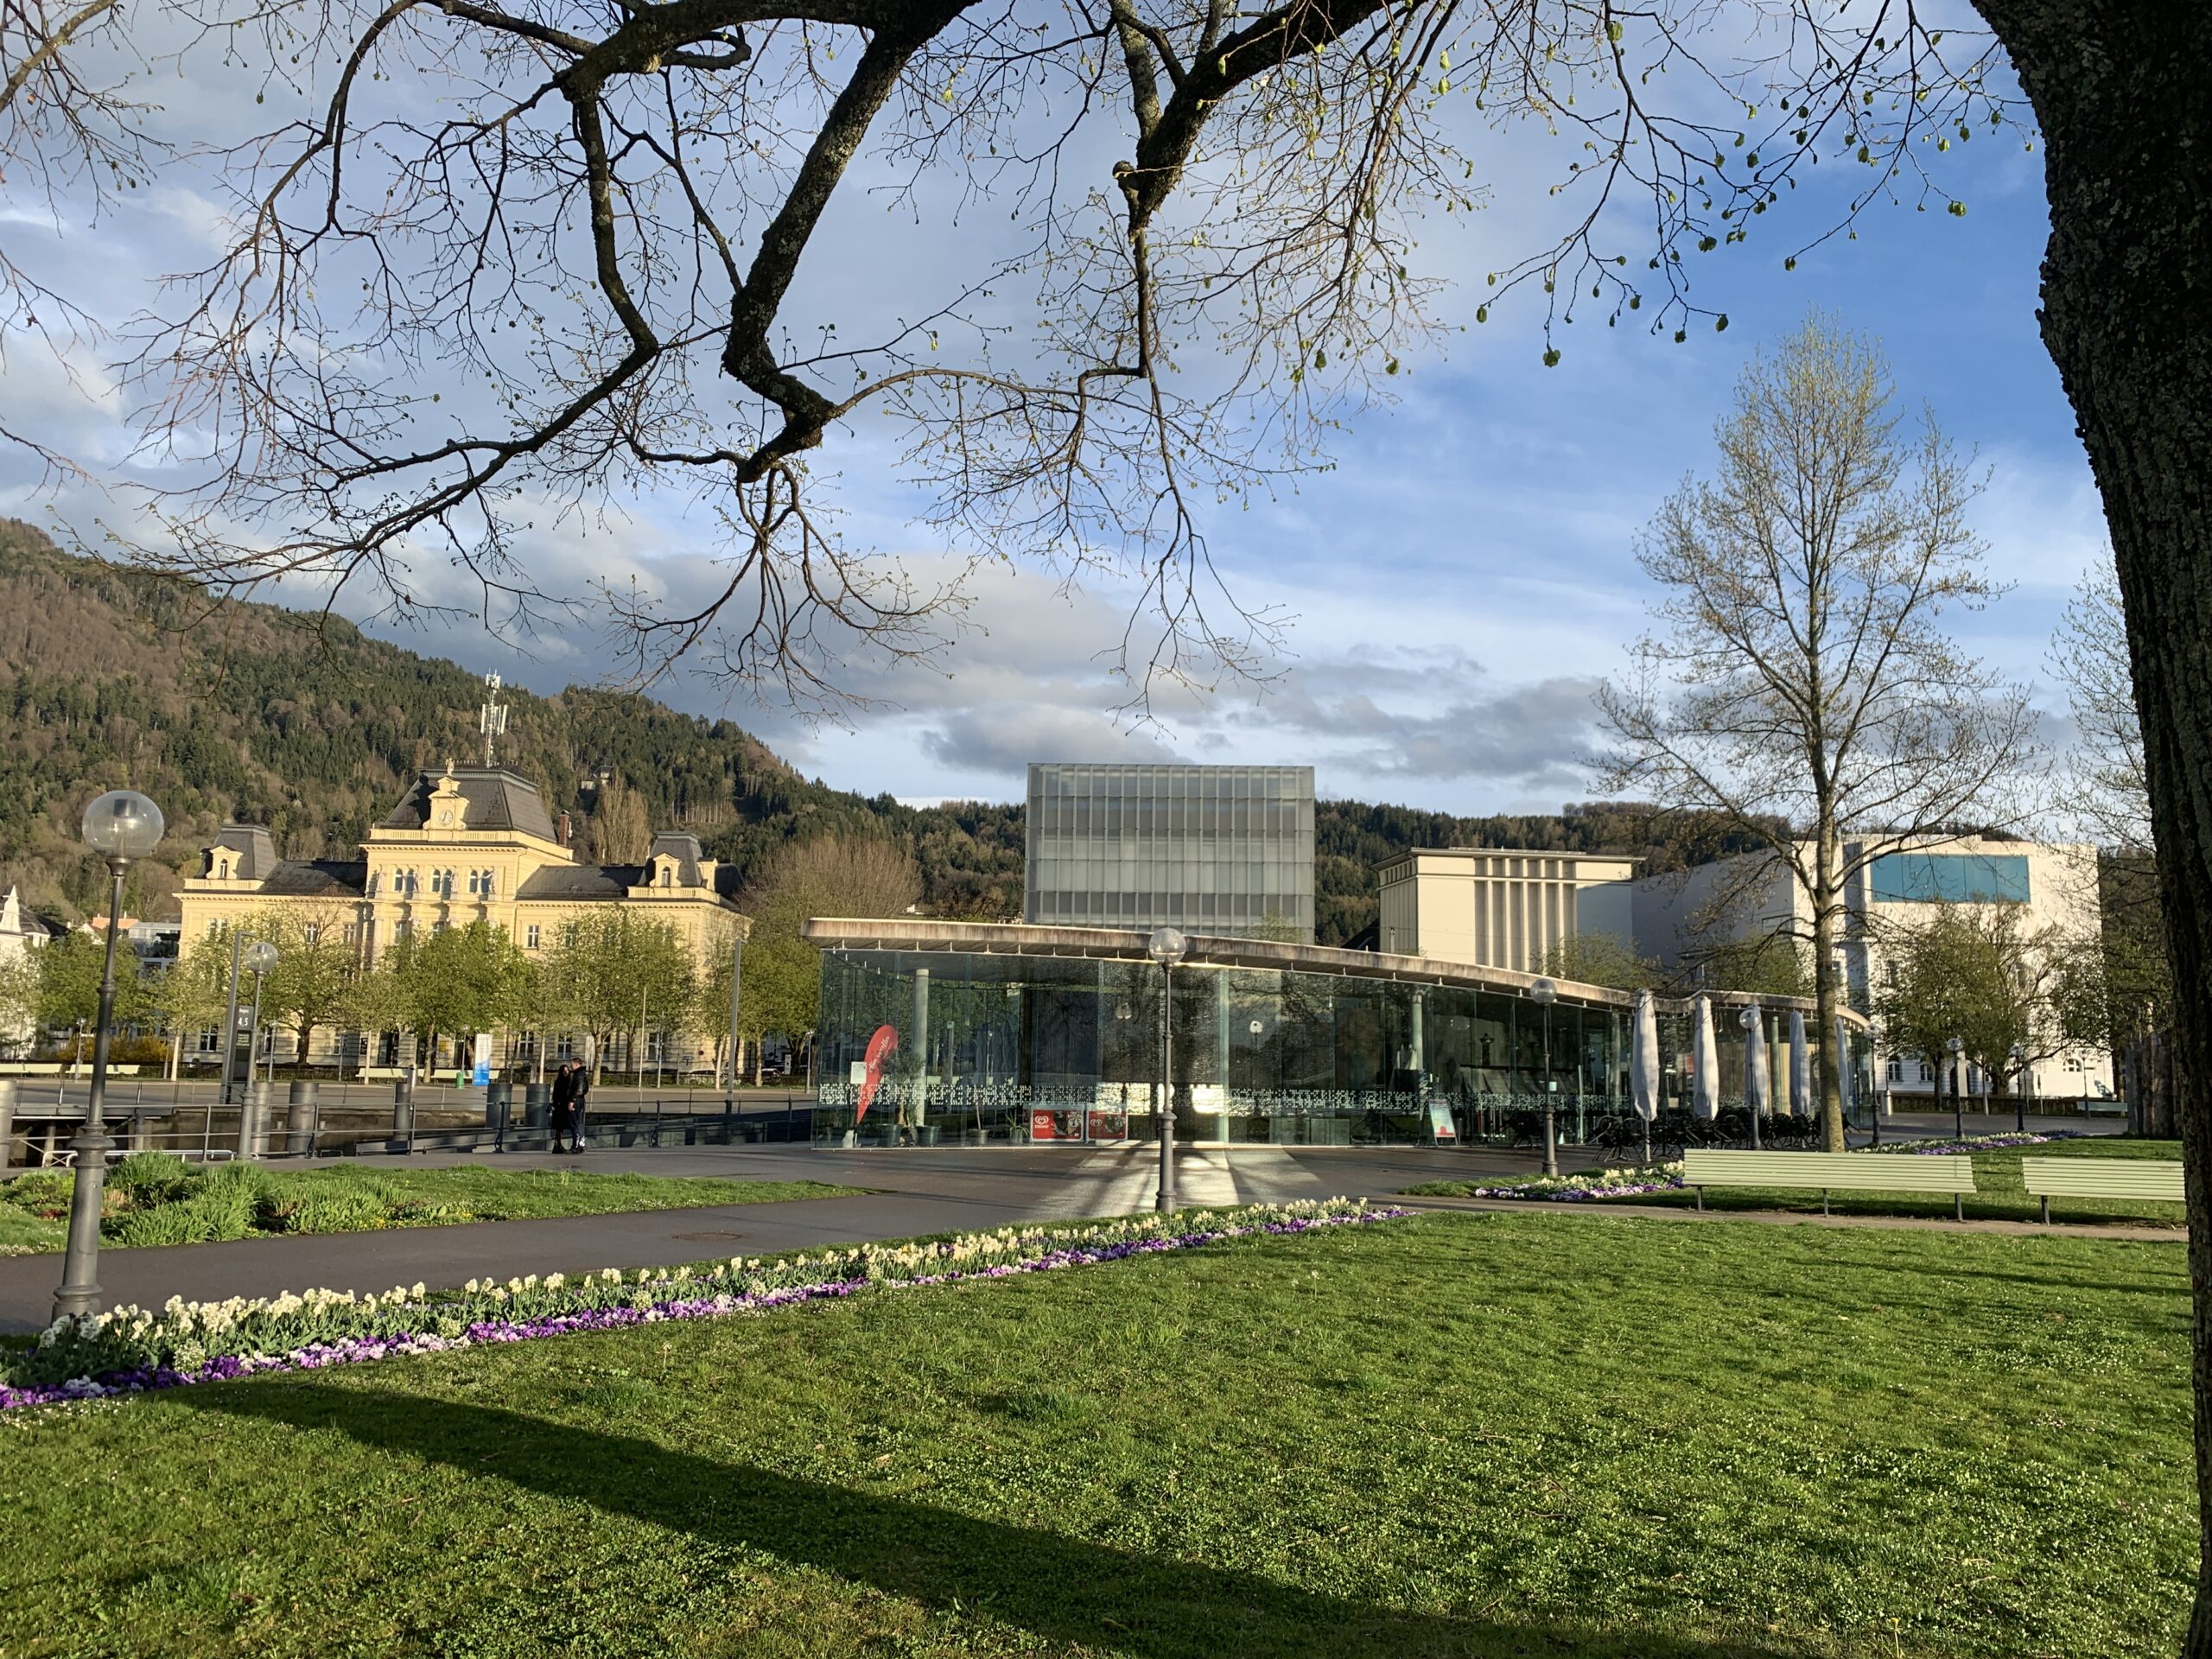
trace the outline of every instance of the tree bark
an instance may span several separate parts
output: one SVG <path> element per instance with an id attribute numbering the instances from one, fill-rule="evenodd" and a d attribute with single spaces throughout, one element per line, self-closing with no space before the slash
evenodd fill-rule
<path id="1" fill-rule="evenodd" d="M 1841 1089 L 1843 1056 L 1836 1048 L 1841 986 L 1832 965 L 1836 949 L 1840 884 L 1836 873 L 1841 859 L 1839 840 L 1830 810 L 1818 826 L 1814 891 L 1814 970 L 1818 1028 L 1815 1048 L 1822 1144 L 1829 1153 L 1847 1150 Z"/>
<path id="2" fill-rule="evenodd" d="M 2124 601 L 2135 694 L 2144 735 L 2167 939 L 2177 993 L 2172 1043 L 2186 1177 L 2201 1549 L 2198 1593 L 2183 1651 L 2194 1659 L 2212 1659 L 2212 1114 L 2199 1090 L 2212 1075 L 2212 9 L 2141 0 L 1977 0 L 2009 53 L 2042 124 L 2052 232 L 2042 271 L 2042 334 L 2060 373 L 2104 502 Z"/>

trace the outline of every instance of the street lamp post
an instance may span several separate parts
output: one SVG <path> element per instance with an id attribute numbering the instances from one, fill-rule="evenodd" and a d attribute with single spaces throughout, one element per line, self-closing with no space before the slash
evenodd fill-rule
<path id="1" fill-rule="evenodd" d="M 1963 1103 L 1964 1084 L 1962 1055 L 1965 1044 L 1961 1037 L 1955 1035 L 1947 1039 L 1946 1047 L 1949 1058 L 1946 1068 L 1949 1074 L 1955 1109 L 1955 1139 L 1963 1140 Z"/>
<path id="2" fill-rule="evenodd" d="M 1172 1070 L 1172 969 L 1187 952 L 1187 938 L 1176 929 L 1163 927 L 1154 930 L 1147 941 L 1147 956 L 1162 966 L 1160 1031 L 1161 1046 L 1161 1095 L 1159 1127 L 1160 1160 L 1156 1208 L 1161 1213 L 1171 1213 L 1176 1209 Z"/>
<path id="3" fill-rule="evenodd" d="M 1762 1148 L 1760 1119 L 1764 1103 L 1758 1096 L 1757 1084 L 1750 1061 L 1750 1041 L 1751 1034 L 1759 1027 L 1764 1016 L 1758 1004 L 1748 1005 L 1739 1011 L 1738 1024 L 1746 1034 L 1745 1079 L 1746 1100 L 1750 1117 L 1751 1147 L 1755 1151 Z"/>
<path id="4" fill-rule="evenodd" d="M 256 1051 L 260 1039 L 260 1017 L 265 976 L 277 963 L 279 954 L 274 945 L 263 939 L 245 947 L 240 960 L 245 969 L 254 976 L 254 988 L 250 1015 L 245 1090 L 240 1098 L 239 1138 L 236 1155 L 242 1160 L 254 1157 L 257 1113 L 255 1096 L 254 1069 Z"/>
<path id="5" fill-rule="evenodd" d="M 165 828 L 162 813 L 152 800 L 132 791 L 118 790 L 101 794 L 86 808 L 82 827 L 84 842 L 105 859 L 111 876 L 110 922 L 105 945 L 85 1128 L 72 1142 L 74 1155 L 73 1186 L 63 1279 L 54 1299 L 55 1317 L 86 1315 L 98 1311 L 100 1292 L 96 1275 L 106 1156 L 113 1145 L 105 1128 L 104 1103 L 115 998 L 115 961 L 124 878 L 131 863 L 152 852 Z"/>
<path id="6" fill-rule="evenodd" d="M 1554 1084 L 1551 1073 L 1550 1021 L 1552 1007 L 1558 998 L 1558 986 L 1549 977 L 1538 977 L 1529 985 L 1528 995 L 1543 1009 L 1543 1078 L 1544 1174 L 1549 1178 L 1559 1175 L 1555 1118 Z"/>
<path id="7" fill-rule="evenodd" d="M 2026 1088 L 2031 1074 L 2027 1067 L 2027 1055 L 2023 1045 L 2015 1043 L 2010 1050 L 2016 1102 L 2016 1128 L 2022 1135 L 2026 1133 L 2025 1116 Z"/>
<path id="8" fill-rule="evenodd" d="M 1868 1034 L 1870 1063 L 1868 1103 L 1872 1128 L 1872 1145 L 1877 1147 L 1880 1145 L 1880 1128 L 1888 1096 L 1886 1079 L 1878 1093 L 1872 1087 L 1872 1068 L 1886 1065 L 1883 1046 L 1884 1031 L 1878 1023 L 1869 1023 Z"/>

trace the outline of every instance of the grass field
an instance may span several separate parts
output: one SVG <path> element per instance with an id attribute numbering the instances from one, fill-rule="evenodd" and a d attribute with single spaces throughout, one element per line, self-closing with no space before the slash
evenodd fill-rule
<path id="1" fill-rule="evenodd" d="M 201 1171 L 167 1154 L 139 1154 L 119 1162 L 108 1176 L 104 1242 L 111 1246 L 155 1245 L 285 1233 L 337 1233 L 396 1227 L 672 1209 L 836 1196 L 856 1189 L 818 1183 L 668 1178 L 582 1169 L 369 1168 L 339 1163 L 308 1168 L 220 1164 Z M 72 1175 L 60 1170 L 28 1173 L 0 1184 L 0 1250 L 10 1254 L 63 1249 Z"/>
<path id="2" fill-rule="evenodd" d="M 2183 1253 L 2173 1244 L 1516 1216 L 1439 1216 L 965 1287 L 893 1292 L 765 1316 L 550 1340 L 1 1419 L 0 1653 L 181 1655 L 1217 1655 L 2096 1656 L 2165 1655 L 2178 1641 L 2194 1568 Z"/>
<path id="3" fill-rule="evenodd" d="M 2116 1158 L 2180 1161 L 2178 1141 L 2096 1137 L 1972 1154 L 1978 1192 L 1963 1201 L 1967 1218 L 2039 1220 L 2040 1201 L 2025 1192 L 2020 1167 L 2023 1156 Z M 2181 1204 L 2063 1198 L 2054 1201 L 2054 1222 L 2144 1224 L 2182 1230 L 2184 1214 Z M 1948 1195 L 1866 1192 L 1833 1192 L 1828 1202 L 1833 1213 L 1951 1217 L 1953 1199 Z M 1821 1196 L 1817 1191 L 1746 1188 L 1707 1190 L 1707 1209 L 1820 1213 Z M 1486 1181 L 1438 1181 L 1409 1187 L 1408 1193 L 1424 1196 L 1470 1196 L 1478 1186 L 1499 1185 L 1501 1177 Z M 1619 1201 L 1638 1205 L 1693 1205 L 1696 1195 L 1683 1190 L 1639 1195 Z M 1869 1156 L 1906 1158 L 1912 1154 L 1882 1153 Z"/>

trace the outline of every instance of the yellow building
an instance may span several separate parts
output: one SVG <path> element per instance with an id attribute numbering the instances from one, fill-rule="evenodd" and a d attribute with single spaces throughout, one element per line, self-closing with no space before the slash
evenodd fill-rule
<path id="1" fill-rule="evenodd" d="M 308 926 L 337 926 L 365 965 L 402 938 L 485 921 L 502 929 L 533 959 L 561 944 L 565 925 L 607 905 L 620 905 L 665 925 L 690 950 L 698 971 L 750 927 L 731 897 L 736 873 L 704 856 L 696 835 L 658 834 L 643 865 L 606 866 L 583 862 L 568 842 L 566 817 L 556 825 L 536 784 L 502 767 L 455 768 L 449 761 L 442 772 L 423 772 L 388 817 L 370 829 L 358 860 L 291 861 L 279 857 L 270 834 L 264 826 L 227 823 L 201 852 L 201 870 L 183 882 L 181 895 L 182 945 L 220 935 L 242 918 L 272 909 L 295 908 Z M 662 1064 L 682 1065 L 704 1046 L 676 1033 L 674 1052 L 658 1056 Z M 317 1033 L 312 1050 L 318 1057 L 336 1052 L 339 1033 Z"/>

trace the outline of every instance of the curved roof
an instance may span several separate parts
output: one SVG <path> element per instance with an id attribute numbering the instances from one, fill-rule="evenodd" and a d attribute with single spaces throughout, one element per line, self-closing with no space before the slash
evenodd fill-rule
<path id="1" fill-rule="evenodd" d="M 464 829 L 475 831 L 513 830 L 548 842 L 556 840 L 556 830 L 537 785 L 504 768 L 455 768 L 450 772 L 464 804 Z M 379 827 L 397 830 L 420 830 L 429 827 L 429 801 L 445 773 L 428 770 L 418 775 L 402 800 Z"/>
<path id="2" fill-rule="evenodd" d="M 810 918 L 802 925 L 802 936 L 820 948 L 1146 960 L 1149 931 L 1080 928 L 1021 924 L 959 923 L 909 917 L 894 918 Z M 1523 995 L 1540 976 L 1421 957 L 1243 938 L 1187 933 L 1184 963 L 1301 972 L 1493 990 Z M 1633 1008 L 1632 992 L 1555 979 L 1561 999 L 1586 1005 Z M 1730 992 L 1709 993 L 1715 1006 L 1757 1004 L 1769 1008 L 1815 1013 L 1814 999 Z M 1694 997 L 1656 997 L 1661 1012 L 1691 1013 Z M 1855 1027 L 1866 1024 L 1863 1017 L 1846 1008 L 1844 1017 Z"/>

